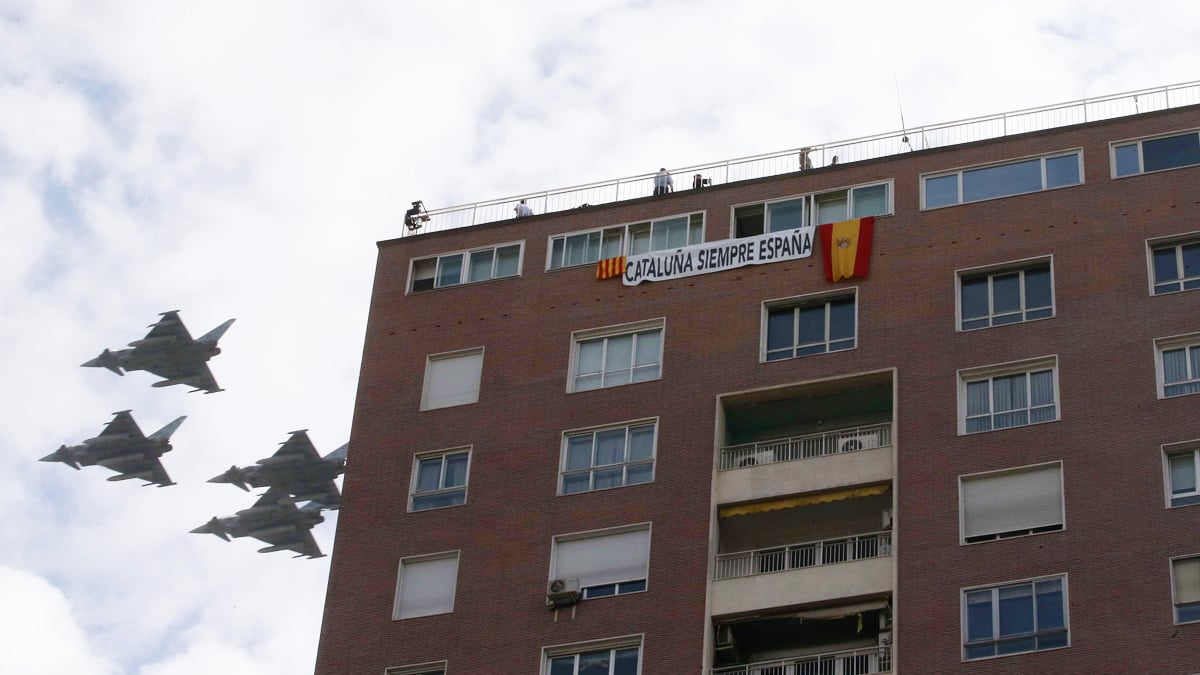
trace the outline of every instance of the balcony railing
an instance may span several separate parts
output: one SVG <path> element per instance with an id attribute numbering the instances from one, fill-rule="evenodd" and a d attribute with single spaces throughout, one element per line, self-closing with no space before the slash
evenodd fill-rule
<path id="1" fill-rule="evenodd" d="M 691 188 L 693 176 L 700 174 L 712 185 L 790 173 L 800 170 L 805 154 L 813 168 L 900 154 L 906 152 L 940 147 L 1196 104 L 1200 103 L 1200 81 L 1185 83 L 1051 105 L 939 124 L 925 125 L 887 133 L 698 165 L 671 169 L 677 191 Z M 512 218 L 517 204 L 523 199 L 535 214 L 567 211 L 587 205 L 596 205 L 649 196 L 653 193 L 653 173 L 429 210 L 429 220 L 418 230 L 401 229 L 400 236 L 460 228 Z"/>
<path id="2" fill-rule="evenodd" d="M 721 471 L 779 462 L 785 462 L 874 448 L 890 446 L 892 442 L 891 423 L 884 423 L 819 433 L 730 446 L 721 449 L 719 467 Z"/>
<path id="3" fill-rule="evenodd" d="M 891 531 L 885 531 L 841 538 L 718 555 L 714 574 L 715 580 L 743 577 L 802 568 L 881 557 L 891 555 Z"/>
<path id="4" fill-rule="evenodd" d="M 882 645 L 875 647 L 819 654 L 712 669 L 710 675 L 867 675 L 892 672 L 891 645 Z"/>

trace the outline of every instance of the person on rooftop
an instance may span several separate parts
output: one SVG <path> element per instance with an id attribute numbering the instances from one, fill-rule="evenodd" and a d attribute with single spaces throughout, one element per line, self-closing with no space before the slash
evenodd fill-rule
<path id="1" fill-rule="evenodd" d="M 671 176 L 665 168 L 661 168 L 654 178 L 654 187 L 653 196 L 665 195 L 673 191 L 673 180 Z"/>
<path id="2" fill-rule="evenodd" d="M 533 215 L 533 211 L 526 203 L 526 199 L 521 199 L 518 204 L 514 207 L 515 217 L 519 218 Z"/>

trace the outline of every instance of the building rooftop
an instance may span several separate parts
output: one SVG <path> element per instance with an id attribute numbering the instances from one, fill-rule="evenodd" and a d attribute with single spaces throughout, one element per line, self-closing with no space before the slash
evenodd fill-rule
<path id="1" fill-rule="evenodd" d="M 704 179 L 703 186 L 717 185 L 852 162 L 1048 129 L 1200 104 L 1200 81 L 1188 82 L 930 125 L 923 125 L 876 135 L 813 145 L 768 153 L 670 169 L 677 191 L 693 189 L 692 179 L 698 175 Z M 429 233 L 512 219 L 516 205 L 524 200 L 534 214 L 562 212 L 588 205 L 597 205 L 644 197 L 652 195 L 654 172 L 424 211 L 418 215 L 414 209 L 401 236 Z"/>

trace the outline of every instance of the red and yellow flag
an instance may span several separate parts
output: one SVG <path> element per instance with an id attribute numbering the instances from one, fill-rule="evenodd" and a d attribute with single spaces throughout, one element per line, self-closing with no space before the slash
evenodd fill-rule
<path id="1" fill-rule="evenodd" d="M 832 282 L 852 277 L 866 277 L 868 273 L 873 233 L 874 216 L 821 225 L 819 231 L 824 259 L 824 266 L 827 279 Z"/>
<path id="2" fill-rule="evenodd" d="M 626 264 L 626 256 L 619 256 L 598 261 L 596 271 L 596 279 L 600 280 L 623 275 Z"/>

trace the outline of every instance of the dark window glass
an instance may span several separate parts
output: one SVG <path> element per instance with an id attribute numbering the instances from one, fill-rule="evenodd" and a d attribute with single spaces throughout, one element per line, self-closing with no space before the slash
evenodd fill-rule
<path id="1" fill-rule="evenodd" d="M 461 276 L 463 263 L 462 254 L 456 254 L 449 256 L 444 256 L 439 258 L 439 271 L 437 285 L 441 287 L 459 284 L 461 280 Z"/>
<path id="2" fill-rule="evenodd" d="M 639 648 L 630 648 L 617 650 L 615 660 L 613 671 L 613 675 L 637 675 L 639 656 Z"/>
<path id="3" fill-rule="evenodd" d="M 1200 277 L 1200 243 L 1182 245 L 1181 248 L 1185 278 L 1193 278 Z"/>
<path id="4" fill-rule="evenodd" d="M 1143 167 L 1146 172 L 1192 165 L 1200 163 L 1200 135 L 1194 132 L 1181 135 L 1144 141 L 1142 145 Z"/>
<path id="5" fill-rule="evenodd" d="M 818 342 L 824 342 L 826 337 L 825 328 L 825 319 L 826 309 L 825 304 L 815 306 L 798 308 L 799 320 L 799 333 L 797 343 L 801 345 Z"/>
<path id="6" fill-rule="evenodd" d="M 964 329 L 968 328 L 988 326 L 987 318 L 989 314 L 989 285 L 987 275 L 971 278 L 964 278 L 961 283 L 961 298 L 963 325 Z M 973 321 L 968 326 L 968 321 L 981 318 L 983 322 Z"/>
<path id="7" fill-rule="evenodd" d="M 569 656 L 556 658 L 551 660 L 550 672 L 549 675 L 574 675 L 574 664 L 575 656 Z"/>
<path id="8" fill-rule="evenodd" d="M 1079 160 L 1077 155 L 1067 155 L 1069 156 L 1048 158 L 1045 160 L 1046 168 L 1046 188 L 1052 188 L 1080 184 L 1079 169 Z"/>
<path id="9" fill-rule="evenodd" d="M 1052 304 L 1050 269 L 1046 266 L 1025 271 L 1025 302 L 1026 308 L 1049 308 Z"/>
<path id="10" fill-rule="evenodd" d="M 927 179 L 925 183 L 925 202 L 926 208 L 931 208 L 959 203 L 958 186 L 958 174 Z"/>
<path id="11" fill-rule="evenodd" d="M 1000 314 L 1021 311 L 1021 294 L 1020 273 L 1010 273 L 993 276 L 993 313 Z M 1020 321 L 1020 316 L 1016 316 L 1016 320 Z"/>
<path id="12" fill-rule="evenodd" d="M 1120 146 L 1115 149 L 1116 171 L 1117 176 L 1125 176 L 1139 173 L 1138 150 L 1138 144 L 1129 144 L 1131 145 Z"/>
<path id="13" fill-rule="evenodd" d="M 768 326 L 767 347 L 768 351 L 779 349 L 790 348 L 795 344 L 793 331 L 794 323 L 794 308 L 771 310 L 768 315 Z"/>
<path id="14" fill-rule="evenodd" d="M 844 299 L 830 303 L 829 330 L 829 339 L 831 343 L 835 341 L 851 341 L 847 344 L 831 345 L 831 350 L 848 348 L 853 346 L 853 339 L 855 335 L 855 307 L 853 299 Z"/>
<path id="15" fill-rule="evenodd" d="M 1043 189 L 1041 159 L 1022 162 L 967 171 L 963 173 L 963 202 L 969 202 L 1041 190 Z"/>
<path id="16" fill-rule="evenodd" d="M 760 235 L 764 233 L 764 208 L 762 204 L 736 208 L 734 216 L 736 224 L 736 237 L 741 238 Z"/>

